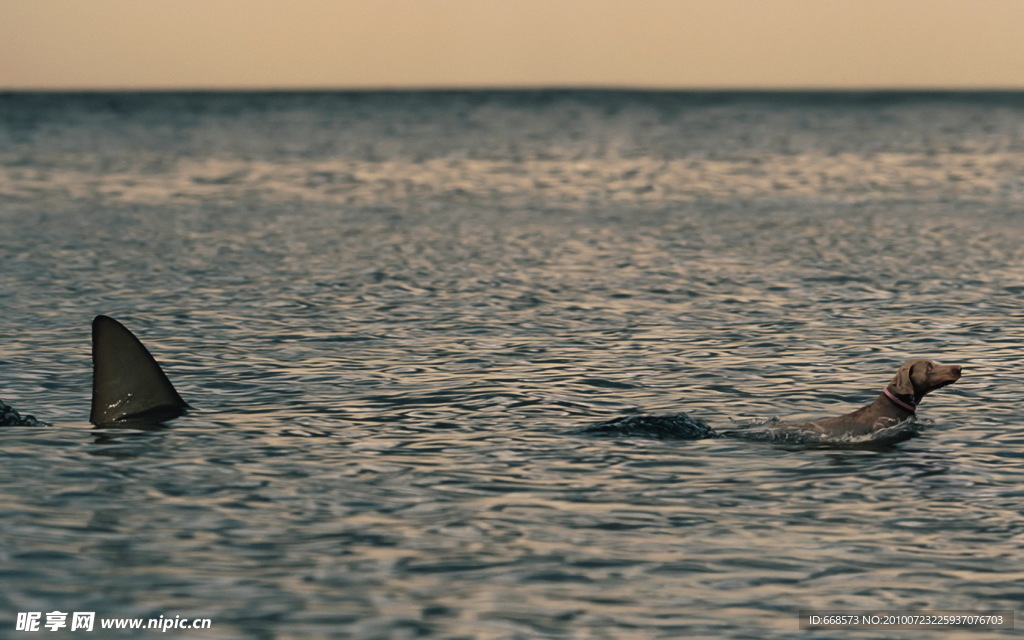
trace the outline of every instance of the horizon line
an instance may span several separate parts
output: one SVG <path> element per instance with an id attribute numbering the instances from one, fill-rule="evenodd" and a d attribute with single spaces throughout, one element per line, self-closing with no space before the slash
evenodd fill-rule
<path id="1" fill-rule="evenodd" d="M 1005 94 L 1024 93 L 1024 86 L 955 86 L 939 85 L 929 86 L 869 85 L 852 87 L 844 86 L 756 86 L 689 86 L 683 87 L 655 85 L 583 84 L 463 85 L 377 85 L 355 86 L 311 85 L 306 86 L 260 85 L 217 86 L 208 85 L 156 86 L 62 87 L 0 86 L 0 94 L 29 93 L 77 94 L 98 93 L 360 93 L 445 93 L 552 92 L 665 93 L 780 94 L 811 93 L 828 94 L 966 94 L 970 93 Z"/>

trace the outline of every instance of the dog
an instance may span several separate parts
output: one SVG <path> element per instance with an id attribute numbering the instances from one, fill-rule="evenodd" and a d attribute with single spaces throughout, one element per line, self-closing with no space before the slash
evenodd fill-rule
<path id="1" fill-rule="evenodd" d="M 901 366 L 892 380 L 871 403 L 852 412 L 840 416 L 800 422 L 781 421 L 776 427 L 797 429 L 818 432 L 823 435 L 839 437 L 862 436 L 906 420 L 914 415 L 919 404 L 926 394 L 956 382 L 962 375 L 961 365 L 944 365 L 925 359 L 914 359 L 906 362 Z"/>

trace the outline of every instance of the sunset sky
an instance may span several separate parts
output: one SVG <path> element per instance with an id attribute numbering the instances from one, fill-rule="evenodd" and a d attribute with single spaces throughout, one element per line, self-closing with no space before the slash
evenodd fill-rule
<path id="1" fill-rule="evenodd" d="M 661 88 L 981 88 L 1024 89 L 1024 0 L 287 0 L 0 0 L 0 89 L 329 88 L 517 87 L 560 86 Z"/>

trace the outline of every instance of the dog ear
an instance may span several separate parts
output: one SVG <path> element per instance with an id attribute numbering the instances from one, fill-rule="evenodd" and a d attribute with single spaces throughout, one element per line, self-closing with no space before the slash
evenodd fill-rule
<path id="1" fill-rule="evenodd" d="M 911 379 L 912 370 L 916 361 L 908 361 L 901 366 L 890 384 L 893 388 L 895 393 L 899 395 L 912 395 L 916 393 Z"/>

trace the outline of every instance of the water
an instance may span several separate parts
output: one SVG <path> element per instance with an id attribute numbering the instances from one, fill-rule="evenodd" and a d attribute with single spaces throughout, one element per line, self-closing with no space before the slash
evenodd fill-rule
<path id="1" fill-rule="evenodd" d="M 1024 95 L 814 95 L 516 92 L 509 93 L 0 96 L 0 337 L 0 398 L 54 426 L 4 428 L 0 451 L 0 627 L 13 634 L 17 611 L 95 611 L 98 617 L 210 617 L 202 638 L 599 638 L 968 637 L 973 631 L 797 632 L 798 609 L 1018 609 L 1024 599 L 1024 438 L 1021 425 L 1024 270 Z M 721 429 L 753 420 L 837 415 L 869 401 L 911 355 L 964 365 L 964 378 L 924 399 L 921 436 L 894 446 L 844 450 L 723 438 L 692 441 L 567 436 L 568 430 L 623 415 L 685 411 Z M 115 316 L 143 338 L 195 412 L 160 431 L 93 430 L 87 422 L 90 387 L 89 322 L 99 312 Z"/>

